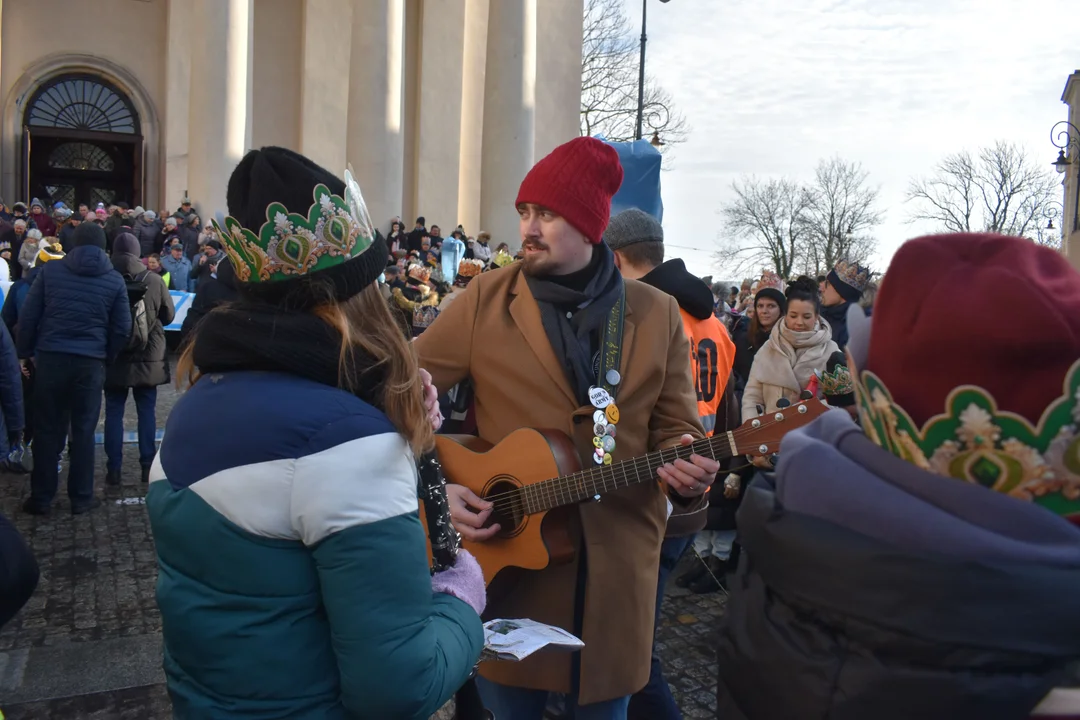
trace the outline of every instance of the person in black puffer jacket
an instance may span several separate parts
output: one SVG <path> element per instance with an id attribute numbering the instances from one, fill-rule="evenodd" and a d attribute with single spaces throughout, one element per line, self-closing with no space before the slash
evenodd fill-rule
<path id="1" fill-rule="evenodd" d="M 68 486 L 72 514 L 84 513 L 101 503 L 93 497 L 94 471 L 94 434 L 99 418 L 106 365 L 113 361 L 126 344 L 132 328 L 127 289 L 122 276 L 114 270 L 105 251 L 106 239 L 103 229 L 88 221 L 75 229 L 75 249 L 62 260 L 47 263 L 30 288 L 18 320 L 17 350 L 21 361 L 27 369 L 33 357 L 35 372 L 33 468 L 31 497 L 22 506 L 28 514 L 48 514 L 59 483 L 57 464 L 65 434 L 70 436 L 70 462 Z"/>
<path id="2" fill-rule="evenodd" d="M 129 389 L 134 399 L 137 411 L 138 440 L 143 482 L 147 482 L 151 465 L 155 456 L 156 412 L 157 387 L 170 381 L 164 327 L 173 321 L 174 305 L 170 294 L 161 276 L 147 269 L 139 259 L 140 243 L 131 233 L 120 233 L 116 239 L 111 260 L 114 268 L 129 282 L 143 282 L 147 288 L 143 298 L 149 334 L 145 347 L 123 351 L 107 369 L 105 380 L 105 415 L 104 444 L 107 457 L 107 485 L 120 485 L 123 444 L 123 417 Z"/>

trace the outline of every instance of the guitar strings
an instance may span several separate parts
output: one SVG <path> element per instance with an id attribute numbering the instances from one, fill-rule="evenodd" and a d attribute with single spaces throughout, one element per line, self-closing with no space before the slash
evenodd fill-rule
<path id="1" fill-rule="evenodd" d="M 560 494 L 565 493 L 572 497 L 576 487 L 570 479 L 578 475 L 587 475 L 602 470 L 602 467 L 578 471 L 569 475 L 542 481 L 491 496 L 487 499 L 500 509 L 513 512 L 522 510 L 527 501 L 524 497 L 524 490 L 529 487 L 538 487 L 547 483 L 562 482 L 562 486 L 553 486 L 541 491 L 540 498 L 549 498 L 557 501 L 557 505 L 572 504 L 576 499 L 564 504 L 559 498 Z M 619 462 L 613 469 L 618 469 L 625 478 L 631 469 L 638 476 L 642 469 L 652 473 L 651 464 L 645 455 Z M 691 455 L 696 452 L 695 445 L 703 443 L 710 444 L 719 437 L 700 440 L 688 446 L 678 446 L 657 451 L 665 465 L 663 453 L 673 451 L 677 459 L 686 459 L 682 456 L 687 453 Z M 750 434 L 783 421 L 769 420 L 756 427 L 737 429 L 731 433 L 736 438 Z M 601 479 L 606 487 L 607 480 L 601 475 Z M 618 488 L 618 478 L 612 478 Z"/>
<path id="2" fill-rule="evenodd" d="M 545 480 L 491 496 L 484 499 L 492 503 L 494 511 L 512 516 L 523 515 L 529 500 L 525 497 L 525 490 L 530 487 L 541 487 L 539 497 L 556 501 L 556 507 L 577 502 L 580 499 L 573 499 L 568 502 L 562 502 L 560 495 L 576 498 L 575 491 L 580 492 L 579 485 L 570 479 L 576 476 L 600 472 L 600 478 L 606 489 L 607 479 L 602 476 L 602 469 L 611 468 L 612 472 L 618 470 L 624 477 L 628 477 L 631 470 L 639 477 L 642 468 L 651 474 L 653 471 L 647 455 L 621 461 L 613 466 L 604 466 L 578 471 L 569 475 Z M 724 438 L 727 434 L 715 436 L 697 441 L 689 445 L 671 447 L 657 452 L 663 464 L 667 464 L 663 457 L 664 452 L 674 451 L 675 459 L 685 459 L 681 453 L 696 454 L 695 446 L 701 443 L 709 445 Z M 744 427 L 731 431 L 733 438 L 738 439 L 774 425 L 781 424 L 782 420 L 769 419 L 756 427 Z M 548 487 L 542 488 L 547 483 L 562 483 Z M 617 490 L 619 481 L 618 477 L 613 477 Z M 715 451 L 711 453 L 715 458 Z"/>

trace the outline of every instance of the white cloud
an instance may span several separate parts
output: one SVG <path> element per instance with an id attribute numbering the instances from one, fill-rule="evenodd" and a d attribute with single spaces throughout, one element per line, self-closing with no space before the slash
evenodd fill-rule
<path id="1" fill-rule="evenodd" d="M 1049 128 L 1068 112 L 1059 100 L 1067 77 L 1080 66 L 1080 43 L 1070 40 L 1080 28 L 1080 4 L 1072 0 L 674 0 L 664 5 L 650 0 L 647 71 L 669 89 L 694 130 L 689 141 L 675 149 L 673 169 L 664 174 L 665 230 L 671 256 L 682 256 L 695 273 L 713 274 L 711 255 L 720 225 L 718 209 L 730 195 L 731 181 L 744 175 L 808 177 L 819 158 L 835 155 L 862 162 L 880 188 L 887 221 L 880 229 L 882 270 L 901 241 L 933 228 L 905 224 L 904 190 L 911 176 L 927 173 L 944 154 L 964 148 L 974 149 L 1000 138 L 1020 143 L 1050 163 L 1057 152 L 1049 142 Z M 625 0 L 636 29 L 642 0 Z"/>

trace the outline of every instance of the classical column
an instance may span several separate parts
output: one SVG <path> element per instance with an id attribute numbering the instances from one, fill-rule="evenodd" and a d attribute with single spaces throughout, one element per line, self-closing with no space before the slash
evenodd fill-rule
<path id="1" fill-rule="evenodd" d="M 419 134 L 417 169 L 418 213 L 426 217 L 429 226 L 438 224 L 446 237 L 458 223 L 458 188 L 460 155 L 463 67 L 466 0 L 425 0 L 421 6 L 419 115 L 417 123 Z"/>
<path id="2" fill-rule="evenodd" d="M 337 175 L 343 175 L 345 169 L 349 102 L 349 85 L 342 79 L 352 64 L 352 7 L 354 0 L 304 0 L 304 38 L 301 101 L 300 152 Z M 356 60 L 364 63 L 364 53 L 372 48 L 358 48 Z"/>
<path id="3" fill-rule="evenodd" d="M 536 0 L 500 0 L 491 4 L 489 12 L 484 111 L 480 222 L 484 229 L 491 232 L 493 245 L 506 241 L 513 248 L 520 246 L 518 220 L 513 206 L 520 183 L 534 163 L 536 51 Z"/>
<path id="4" fill-rule="evenodd" d="M 227 211 L 226 192 L 228 178 L 248 147 L 250 129 L 251 77 L 252 0 L 192 0 L 192 26 L 199 29 L 198 47 L 192 55 L 188 155 L 189 195 L 203 218 Z"/>
<path id="5" fill-rule="evenodd" d="M 155 204 L 151 205 L 153 198 L 144 198 L 147 207 L 173 207 L 179 205 L 188 188 L 188 160 L 191 78 L 194 44 L 191 40 L 195 31 L 190 5 L 184 0 L 168 0 L 166 50 L 166 88 L 164 120 L 164 196 Z"/>
<path id="6" fill-rule="evenodd" d="M 357 61 L 351 64 L 349 76 L 348 133 L 347 156 L 360 186 L 373 221 L 377 227 L 388 230 L 388 218 L 403 214 L 404 126 L 404 64 L 405 0 L 355 0 L 352 22 L 352 48 L 359 48 Z M 409 218 L 402 218 L 407 228 L 413 227 Z"/>
<path id="7" fill-rule="evenodd" d="M 484 228 L 479 227 L 481 186 L 481 168 L 484 110 L 484 82 L 487 51 L 487 33 L 489 10 L 489 0 L 466 0 L 462 89 L 461 96 L 460 158 L 458 180 L 458 221 L 464 225 L 467 233 L 474 235 Z"/>
<path id="8" fill-rule="evenodd" d="M 580 134 L 581 89 L 581 76 L 584 0 L 563 0 L 559 2 L 540 2 L 537 7 L 537 37 L 543 40 L 537 47 L 535 145 L 535 158 L 542 158 L 557 146 L 570 140 Z"/>

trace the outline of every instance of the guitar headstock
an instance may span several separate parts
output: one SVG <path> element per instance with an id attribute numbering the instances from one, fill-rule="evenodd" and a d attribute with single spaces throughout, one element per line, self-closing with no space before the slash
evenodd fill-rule
<path id="1" fill-rule="evenodd" d="M 780 442 L 786 433 L 808 424 L 832 408 L 817 399 L 810 399 L 768 413 L 744 423 L 732 433 L 734 438 L 738 454 L 757 456 L 768 456 L 778 451 Z"/>

